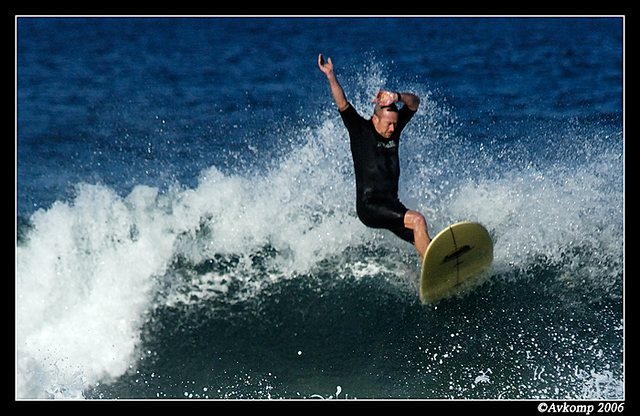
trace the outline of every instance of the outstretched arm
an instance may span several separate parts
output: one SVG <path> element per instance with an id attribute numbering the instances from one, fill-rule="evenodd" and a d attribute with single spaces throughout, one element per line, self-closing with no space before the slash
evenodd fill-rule
<path id="1" fill-rule="evenodd" d="M 331 89 L 332 94 L 336 103 L 338 107 L 339 111 L 343 111 L 350 107 L 342 88 L 338 82 L 336 77 L 333 71 L 333 65 L 331 59 L 332 58 L 328 58 L 326 63 L 324 60 L 321 53 L 318 58 L 318 64 L 322 72 L 327 76 Z"/>
<path id="2" fill-rule="evenodd" d="M 388 106 L 395 102 L 403 102 L 406 106 L 413 111 L 417 111 L 418 107 L 420 103 L 420 98 L 416 95 L 408 92 L 402 93 L 394 93 L 386 91 L 379 91 L 373 101 L 377 103 L 381 106 Z"/>

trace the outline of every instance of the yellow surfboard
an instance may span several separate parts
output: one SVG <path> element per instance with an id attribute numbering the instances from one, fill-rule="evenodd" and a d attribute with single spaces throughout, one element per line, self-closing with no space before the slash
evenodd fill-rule
<path id="1" fill-rule="evenodd" d="M 469 279 L 480 275 L 491 266 L 493 259 L 493 243 L 486 228 L 476 222 L 461 222 L 450 226 L 439 233 L 431 242 L 425 254 L 422 267 L 420 289 L 420 298 L 423 303 L 434 302 L 456 292 L 465 282 L 472 283 Z"/>

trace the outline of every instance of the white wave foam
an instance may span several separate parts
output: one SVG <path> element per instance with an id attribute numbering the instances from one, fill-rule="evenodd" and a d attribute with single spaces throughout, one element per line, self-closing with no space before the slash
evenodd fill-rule
<path id="1" fill-rule="evenodd" d="M 155 226 L 144 205 L 131 205 L 131 200 L 140 199 L 145 192 L 148 200 L 156 190 L 141 188 L 133 192 L 129 200 L 124 200 L 105 187 L 82 185 L 73 206 L 57 202 L 49 211 L 37 211 L 31 219 L 33 226 L 27 246 L 17 248 L 17 317 L 18 397 L 40 397 L 85 386 L 87 382 L 118 376 L 128 369 L 130 358 L 139 337 L 138 332 L 151 295 L 152 282 L 148 277 L 162 272 L 172 250 L 171 231 Z"/>
<path id="2" fill-rule="evenodd" d="M 138 186 L 124 199 L 110 189 L 99 185 L 79 185 L 74 203 L 57 202 L 50 209 L 37 211 L 30 220 L 33 226 L 25 244 L 17 248 L 18 397 L 50 397 L 63 390 L 74 397 L 92 383 L 117 377 L 135 365 L 135 348 L 139 340 L 139 330 L 155 298 L 159 280 L 175 279 L 176 275 L 164 276 L 168 266 L 178 257 L 195 265 L 219 255 L 238 255 L 240 265 L 232 274 L 220 275 L 212 272 L 197 277 L 200 282 L 191 286 L 212 294 L 225 293 L 230 280 L 244 278 L 248 297 L 266 283 L 308 271 L 318 260 L 358 243 L 366 229 L 358 221 L 352 209 L 350 178 L 338 166 L 346 164 L 348 153 L 337 160 L 335 154 L 344 153 L 344 139 L 333 131 L 338 127 L 330 119 L 316 131 L 307 130 L 307 142 L 282 159 L 279 166 L 263 175 L 243 177 L 223 174 L 214 167 L 204 171 L 197 189 L 174 188 L 160 194 L 157 188 Z M 286 255 L 276 257 L 278 273 L 262 273 L 259 281 L 251 280 L 252 262 L 250 256 L 266 246 Z M 174 291 L 163 298 L 172 303 L 180 298 L 180 292 Z"/>

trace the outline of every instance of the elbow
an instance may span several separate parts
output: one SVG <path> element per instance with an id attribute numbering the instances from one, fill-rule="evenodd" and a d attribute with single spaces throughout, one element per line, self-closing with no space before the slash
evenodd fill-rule
<path id="1" fill-rule="evenodd" d="M 419 97 L 417 95 L 413 95 L 413 100 L 410 101 L 412 102 L 407 103 L 407 106 L 413 111 L 417 111 L 421 101 Z"/>
<path id="2" fill-rule="evenodd" d="M 348 110 L 349 104 L 350 106 L 349 102 L 345 101 L 344 103 L 337 103 L 338 108 L 339 112 L 344 112 L 347 108 Z"/>

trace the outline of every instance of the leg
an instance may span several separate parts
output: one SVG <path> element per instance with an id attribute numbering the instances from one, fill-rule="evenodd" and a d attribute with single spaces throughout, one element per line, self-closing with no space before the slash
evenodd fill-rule
<path id="1" fill-rule="evenodd" d="M 405 227 L 412 230 L 414 233 L 415 246 L 420 256 L 422 261 L 427 248 L 431 241 L 429 237 L 426 222 L 424 216 L 418 212 L 409 210 L 405 213 L 404 220 Z"/>

